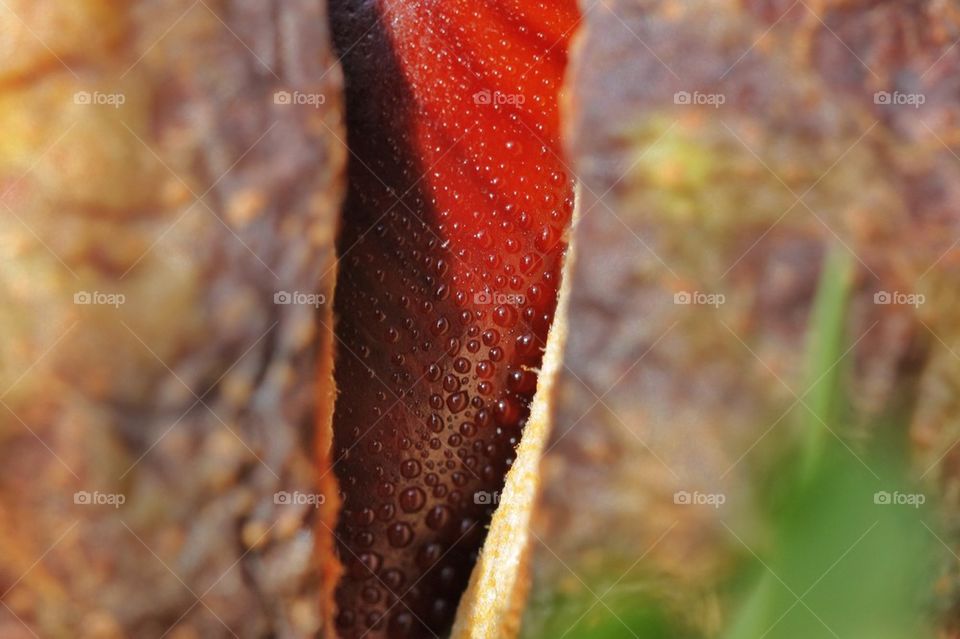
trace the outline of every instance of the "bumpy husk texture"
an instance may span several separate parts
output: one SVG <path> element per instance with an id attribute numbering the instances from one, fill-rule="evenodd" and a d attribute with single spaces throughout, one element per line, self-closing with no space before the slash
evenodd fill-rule
<path id="1" fill-rule="evenodd" d="M 858 422 L 900 403 L 911 413 L 917 475 L 941 476 L 956 496 L 958 351 L 957 244 L 960 204 L 957 68 L 960 64 L 960 12 L 947 2 L 615 0 L 581 3 L 585 20 L 571 57 L 566 119 L 569 156 L 582 186 L 581 218 L 571 238 L 579 253 L 572 275 L 566 348 L 555 391 L 554 430 L 543 466 L 544 501 L 538 519 L 533 604 L 526 619 L 529 636 L 541 636 L 564 597 L 595 602 L 586 584 L 653 589 L 667 599 L 693 593 L 677 605 L 704 633 L 716 632 L 723 620 L 710 589 L 732 553 L 743 548 L 721 523 L 728 521 L 750 546 L 751 487 L 777 469 L 766 466 L 791 426 L 791 408 L 803 411 L 805 329 L 825 248 L 837 245 L 856 256 L 857 277 L 848 330 L 853 346 L 838 365 L 851 370 Z M 675 491 L 698 491 L 744 496 L 717 509 L 676 504 Z M 894 292 L 925 295 L 925 304 L 886 303 L 874 295 Z M 946 581 L 944 600 L 955 597 Z M 597 602 L 594 616 L 609 612 Z"/>
<path id="2" fill-rule="evenodd" d="M 0 328 L 0 634 L 4 637 L 308 637 L 319 628 L 320 613 L 312 520 L 329 516 L 317 493 L 312 451 L 314 419 L 330 418 L 330 306 L 335 270 L 333 244 L 346 152 L 341 143 L 340 75 L 330 52 L 322 1 L 178 0 L 119 2 L 110 0 L 9 0 L 0 10 L 0 131 Z"/>

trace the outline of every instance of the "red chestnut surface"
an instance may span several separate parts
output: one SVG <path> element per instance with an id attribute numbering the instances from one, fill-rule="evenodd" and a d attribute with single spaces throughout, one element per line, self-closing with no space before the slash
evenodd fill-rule
<path id="1" fill-rule="evenodd" d="M 336 631 L 340 637 L 430 637 L 447 632 L 479 551 L 526 421 L 556 301 L 566 231 L 573 209 L 573 182 L 561 156 L 557 103 L 569 37 L 578 20 L 575 2 L 334 0 L 330 8 L 335 42 L 346 75 L 350 183 L 339 244 L 340 266 L 335 304 L 338 342 L 333 458 L 343 504 L 336 532 L 338 553 L 345 569 L 336 591 Z"/>

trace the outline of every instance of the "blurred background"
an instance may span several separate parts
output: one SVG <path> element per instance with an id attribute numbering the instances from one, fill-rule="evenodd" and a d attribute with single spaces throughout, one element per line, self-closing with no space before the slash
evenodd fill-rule
<path id="1" fill-rule="evenodd" d="M 958 117 L 960 111 L 958 6 L 950 2 L 785 1 L 699 2 L 582 1 L 583 25 L 574 48 L 566 96 L 569 156 L 581 187 L 579 220 L 575 223 L 570 330 L 552 443 L 544 461 L 546 498 L 538 520 L 533 597 L 524 623 L 524 637 L 720 637 L 725 638 L 956 637 L 957 585 L 958 322 Z"/>

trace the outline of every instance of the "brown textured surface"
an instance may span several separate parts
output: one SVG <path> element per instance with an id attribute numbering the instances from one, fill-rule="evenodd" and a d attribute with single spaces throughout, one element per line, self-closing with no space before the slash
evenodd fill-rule
<path id="1" fill-rule="evenodd" d="M 0 8 L 0 131 L 0 329 L 0 604 L 0 637 L 27 637 L 308 637 L 320 623 L 311 525 L 315 509 L 275 503 L 276 491 L 316 493 L 310 449 L 314 412 L 327 413 L 331 389 L 316 380 L 316 356 L 329 352 L 330 332 L 315 322 L 317 314 L 329 326 L 330 305 L 275 305 L 276 291 L 332 294 L 333 244 L 345 151 L 335 137 L 341 134 L 340 74 L 330 54 L 322 1 L 10 1 Z M 276 89 L 325 95 L 322 107 L 274 103 Z M 124 495 L 122 507 L 74 504 L 76 490 Z M 74 294 L 82 291 L 125 295 L 121 306 L 74 304 Z M 124 95 L 122 106 L 77 103 L 78 91 Z"/>
<path id="2" fill-rule="evenodd" d="M 863 419 L 904 398 L 916 402 L 913 427 L 918 476 L 951 446 L 960 432 L 955 407 L 959 368 L 956 295 L 960 194 L 957 67 L 960 62 L 960 16 L 949 2 L 747 2 L 584 0 L 585 25 L 574 46 L 565 113 L 569 156 L 583 188 L 582 215 L 572 240 L 579 254 L 572 276 L 567 348 L 557 387 L 554 435 L 543 465 L 546 494 L 537 531 L 543 542 L 535 557 L 535 604 L 526 621 L 533 637 L 550 614 L 554 594 L 582 591 L 584 580 L 635 585 L 654 571 L 659 590 L 670 591 L 666 574 L 693 587 L 673 592 L 706 592 L 739 542 L 724 529 L 722 520 L 750 542 L 751 487 L 777 471 L 767 463 L 788 440 L 807 388 L 802 373 L 806 323 L 825 247 L 841 241 L 858 257 L 857 289 L 847 330 L 857 344 L 840 365 L 852 368 L 857 415 Z M 679 490 L 725 493 L 729 500 L 720 510 L 675 505 L 672 493 Z M 927 302 L 919 307 L 873 304 L 875 291 L 922 293 Z M 875 104 L 874 91 L 925 94 L 921 108 Z M 720 621 L 708 600 L 683 608 L 709 633 Z M 674 304 L 675 292 L 724 294 L 720 307 Z M 675 104 L 677 91 L 724 95 L 720 106 Z"/>

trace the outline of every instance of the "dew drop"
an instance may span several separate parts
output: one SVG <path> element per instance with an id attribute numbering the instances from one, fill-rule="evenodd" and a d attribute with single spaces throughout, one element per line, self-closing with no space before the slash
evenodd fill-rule
<path id="1" fill-rule="evenodd" d="M 449 396 L 447 400 L 447 407 L 454 413 L 459 413 L 467 407 L 469 400 L 468 394 L 464 391 L 460 391 Z"/>
<path id="2" fill-rule="evenodd" d="M 388 539 L 391 545 L 397 548 L 403 548 L 410 544 L 413 538 L 413 531 L 409 524 L 402 522 L 398 522 L 391 525 L 388 529 Z"/>
<path id="3" fill-rule="evenodd" d="M 455 375 L 449 372 L 444 378 L 443 383 L 443 387 L 445 391 L 450 392 L 454 392 L 460 389 L 460 383 L 459 378 Z"/>
<path id="4" fill-rule="evenodd" d="M 453 366 L 455 371 L 461 374 L 466 374 L 470 369 L 470 362 L 467 358 L 459 357 L 454 362 Z"/>
<path id="5" fill-rule="evenodd" d="M 409 479 L 417 477 L 421 471 L 421 464 L 416 460 L 412 459 L 408 459 L 401 463 L 400 469 L 402 476 Z"/>
<path id="6" fill-rule="evenodd" d="M 401 508 L 408 513 L 414 513 L 419 511 L 425 504 L 426 496 L 423 490 L 417 487 L 411 487 L 406 489 L 401 493 L 399 501 Z"/>
<path id="7" fill-rule="evenodd" d="M 426 518 L 426 522 L 429 527 L 434 530 L 438 530 L 444 527 L 449 522 L 451 515 L 450 509 L 444 505 L 437 505 L 430 509 Z"/>

